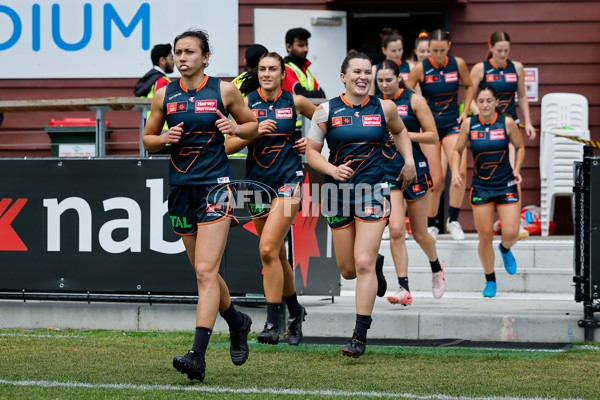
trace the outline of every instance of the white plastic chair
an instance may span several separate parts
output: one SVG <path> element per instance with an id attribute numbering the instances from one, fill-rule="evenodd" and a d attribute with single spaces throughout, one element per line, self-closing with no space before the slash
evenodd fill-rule
<path id="1" fill-rule="evenodd" d="M 554 201 L 556 196 L 573 196 L 573 162 L 583 160 L 583 144 L 553 135 L 549 132 L 554 132 L 562 135 L 576 137 L 587 140 L 591 139 L 588 124 L 588 103 L 587 98 L 579 94 L 567 93 L 551 93 L 543 96 L 541 106 L 540 164 L 541 192 L 541 222 L 542 236 L 548 236 L 550 221 L 554 214 Z M 556 129 L 564 126 L 568 126 L 574 129 Z"/>

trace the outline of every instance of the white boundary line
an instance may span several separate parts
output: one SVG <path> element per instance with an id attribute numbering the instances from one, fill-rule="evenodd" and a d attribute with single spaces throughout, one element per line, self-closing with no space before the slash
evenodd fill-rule
<path id="1" fill-rule="evenodd" d="M 452 396 L 440 394 L 424 395 L 419 395 L 407 393 L 397 393 L 329 390 L 278 389 L 274 388 L 236 388 L 200 386 L 147 385 L 119 384 L 96 384 L 76 382 L 41 381 L 11 381 L 0 379 L 0 384 L 27 387 L 61 387 L 72 388 L 129 390 L 156 391 L 183 391 L 213 393 L 290 395 L 303 396 L 317 395 L 334 397 L 338 396 L 356 398 L 372 397 L 414 399 L 421 400 L 431 400 L 435 399 L 442 400 L 558 400 L 558 398 L 540 398 L 506 397 L 494 396 L 482 397 Z M 565 400 L 576 400 L 574 399 L 562 399 Z"/>

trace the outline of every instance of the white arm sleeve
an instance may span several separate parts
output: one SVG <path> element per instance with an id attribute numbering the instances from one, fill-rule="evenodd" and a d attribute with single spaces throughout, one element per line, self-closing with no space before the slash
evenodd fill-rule
<path id="1" fill-rule="evenodd" d="M 317 124 L 327 122 L 328 118 L 329 110 L 329 102 L 323 102 L 320 106 L 314 113 L 311 121 L 311 125 L 309 130 L 307 134 L 307 138 L 315 141 L 320 143 L 324 143 L 324 138 L 326 133 Z"/>

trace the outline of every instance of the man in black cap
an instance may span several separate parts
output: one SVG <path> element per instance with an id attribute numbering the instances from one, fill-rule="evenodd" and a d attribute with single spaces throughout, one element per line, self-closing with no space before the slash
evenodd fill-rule
<path id="1" fill-rule="evenodd" d="M 262 55 L 268 53 L 268 51 L 263 45 L 257 44 L 252 44 L 246 49 L 244 62 L 245 70 L 231 82 L 239 89 L 244 81 L 248 72 L 258 67 L 258 63 Z"/>

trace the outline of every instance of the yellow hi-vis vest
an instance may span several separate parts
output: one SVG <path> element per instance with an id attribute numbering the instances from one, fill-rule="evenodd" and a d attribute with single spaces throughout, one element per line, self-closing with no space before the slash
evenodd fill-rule
<path id="1" fill-rule="evenodd" d="M 315 88 L 315 80 L 313 75 L 308 68 L 305 72 L 295 64 L 291 62 L 284 64 L 292 69 L 297 77 L 299 82 L 306 90 L 313 91 Z M 298 128 L 302 127 L 302 120 L 299 115 L 296 123 L 296 127 Z"/>
<path id="2" fill-rule="evenodd" d="M 146 98 L 153 98 L 154 96 L 155 88 L 156 84 L 157 83 L 153 84 L 148 94 L 139 97 Z M 166 122 L 165 123 L 163 127 L 163 131 L 165 131 L 169 129 L 169 128 Z M 151 111 L 148 111 L 147 113 L 146 120 L 148 120 Z M 164 76 L 165 79 L 170 82 L 170 80 L 168 77 Z"/>

